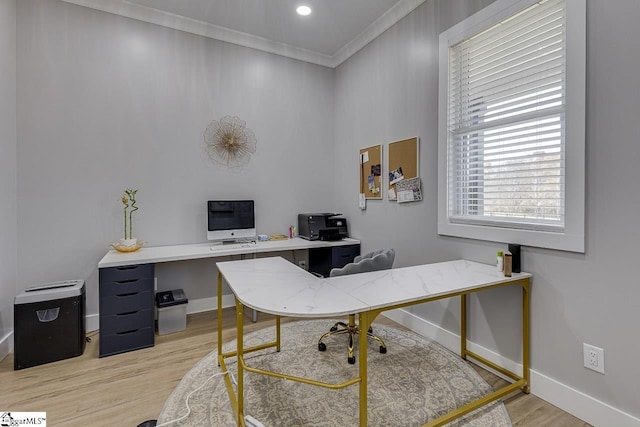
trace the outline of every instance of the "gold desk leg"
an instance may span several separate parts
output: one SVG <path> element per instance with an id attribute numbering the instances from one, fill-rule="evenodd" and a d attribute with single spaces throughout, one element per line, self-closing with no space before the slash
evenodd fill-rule
<path id="1" fill-rule="evenodd" d="M 237 345 L 237 391 L 238 395 L 237 399 L 238 405 L 236 417 L 237 421 L 237 425 L 241 427 L 244 426 L 244 405 L 243 374 L 244 369 L 242 360 L 243 356 L 243 304 L 236 299 Z"/>
<path id="2" fill-rule="evenodd" d="M 359 338 L 359 377 L 360 381 L 359 386 L 359 423 L 360 427 L 367 427 L 367 346 L 367 334 L 361 334 Z M 361 331 L 367 331 L 371 325 L 371 321 L 368 312 L 359 313 L 359 327 Z"/>
<path id="3" fill-rule="evenodd" d="M 281 332 L 280 328 L 281 324 L 281 316 L 277 314 L 276 319 L 276 351 L 280 353 L 281 347 Z"/>
<path id="4" fill-rule="evenodd" d="M 460 296 L 461 306 L 460 310 L 461 322 L 461 345 L 460 354 L 462 359 L 467 360 L 467 294 L 461 294 Z"/>
<path id="5" fill-rule="evenodd" d="M 522 318 L 523 356 L 523 377 L 525 381 L 525 384 L 522 390 L 525 394 L 530 394 L 530 279 L 528 278 L 524 280 L 522 287 L 522 293 L 523 291 L 522 300 L 522 312 L 523 320 Z"/>
<path id="6" fill-rule="evenodd" d="M 222 353 L 222 280 L 223 282 L 221 273 L 218 273 L 218 280 L 217 303 L 217 326 L 218 348 L 218 361 Z M 220 366 L 220 362 L 218 362 L 218 366 Z"/>

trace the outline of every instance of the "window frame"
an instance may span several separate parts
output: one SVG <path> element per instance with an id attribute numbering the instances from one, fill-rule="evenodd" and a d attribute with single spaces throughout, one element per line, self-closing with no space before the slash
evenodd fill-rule
<path id="1" fill-rule="evenodd" d="M 565 161 L 565 223 L 562 231 L 526 229 L 503 224 L 485 225 L 469 222 L 452 221 L 449 217 L 449 190 L 448 109 L 449 47 L 473 36 L 538 2 L 540 0 L 497 0 L 489 6 L 442 33 L 439 39 L 438 174 L 438 234 L 442 235 L 508 243 L 517 243 L 523 245 L 585 253 L 585 113 L 586 91 L 586 0 L 566 0 L 566 58 Z"/>

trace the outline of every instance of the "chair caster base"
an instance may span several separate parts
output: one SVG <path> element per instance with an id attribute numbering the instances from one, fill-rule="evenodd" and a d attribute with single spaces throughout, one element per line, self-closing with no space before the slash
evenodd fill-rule
<path id="1" fill-rule="evenodd" d="M 334 326 L 330 328 L 330 332 L 334 332 L 338 330 L 338 327 L 336 326 Z"/>
<path id="2" fill-rule="evenodd" d="M 348 363 L 351 364 L 355 364 L 356 360 L 356 359 L 355 355 L 354 357 L 348 357 Z"/>
<path id="3" fill-rule="evenodd" d="M 382 354 L 386 354 L 387 352 L 387 348 L 382 346 L 380 346 L 379 351 Z"/>
<path id="4" fill-rule="evenodd" d="M 318 342 L 318 350 L 321 351 L 325 351 L 326 349 L 327 348 L 325 343 L 320 342 L 319 344 Z"/>

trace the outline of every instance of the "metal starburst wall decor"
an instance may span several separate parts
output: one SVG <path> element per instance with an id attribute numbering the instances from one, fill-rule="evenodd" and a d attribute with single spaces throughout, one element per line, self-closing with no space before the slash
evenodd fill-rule
<path id="1" fill-rule="evenodd" d="M 252 154 L 255 153 L 257 143 L 254 132 L 246 127 L 246 122 L 235 116 L 225 116 L 218 121 L 214 120 L 207 127 L 203 136 L 206 146 L 206 150 L 210 158 L 219 164 L 232 168 L 242 167 L 248 163 Z"/>

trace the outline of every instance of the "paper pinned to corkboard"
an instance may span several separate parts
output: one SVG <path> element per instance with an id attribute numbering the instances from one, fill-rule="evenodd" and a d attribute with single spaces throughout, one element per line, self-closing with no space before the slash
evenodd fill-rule
<path id="1" fill-rule="evenodd" d="M 359 193 L 364 194 L 365 199 L 382 199 L 382 145 L 377 145 L 360 149 L 359 156 L 360 184 Z"/>
<path id="2" fill-rule="evenodd" d="M 397 203 L 403 203 L 417 201 L 422 200 L 421 188 L 420 187 L 420 180 L 419 176 L 414 178 L 406 179 L 400 181 L 396 184 L 397 196 Z"/>
<path id="3" fill-rule="evenodd" d="M 388 196 L 389 200 L 397 200 L 398 194 L 397 183 L 406 180 L 419 177 L 419 142 L 418 137 L 412 138 L 389 143 L 388 164 L 389 181 L 388 192 Z"/>

